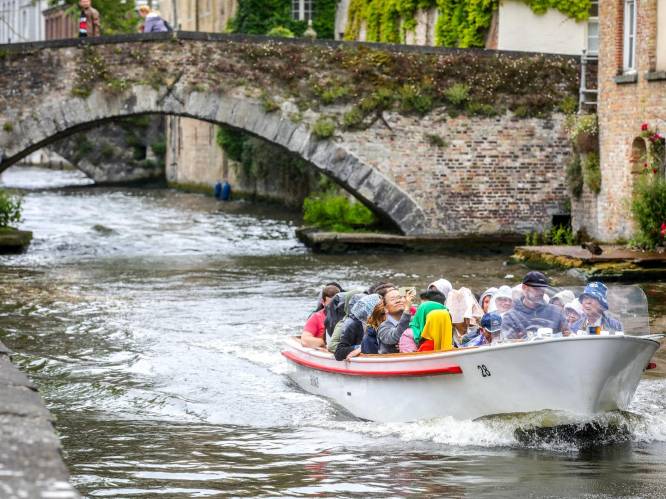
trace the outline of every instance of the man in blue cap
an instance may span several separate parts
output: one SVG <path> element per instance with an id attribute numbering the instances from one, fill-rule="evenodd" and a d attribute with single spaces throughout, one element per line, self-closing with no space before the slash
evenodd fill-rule
<path id="1" fill-rule="evenodd" d="M 514 307 L 505 314 L 502 319 L 502 334 L 505 339 L 523 339 L 527 337 L 528 330 L 536 331 L 540 328 L 550 328 L 554 334 L 560 332 L 568 334 L 568 325 L 561 310 L 557 307 L 546 303 L 544 299 L 545 289 L 550 287 L 547 277 L 542 272 L 532 271 L 526 274 L 522 282 L 522 298 L 514 302 Z"/>
<path id="2" fill-rule="evenodd" d="M 497 340 L 501 332 L 502 326 L 502 319 L 501 315 L 495 312 L 491 312 L 483 315 L 480 322 L 480 333 L 464 345 L 464 347 L 479 346 L 489 345 L 493 342 L 493 338 Z"/>
<path id="3" fill-rule="evenodd" d="M 607 292 L 607 287 L 601 282 L 591 282 L 586 285 L 583 293 L 578 298 L 582 306 L 584 314 L 583 317 L 572 326 L 573 331 L 582 330 L 588 332 L 588 328 L 599 326 L 601 330 L 613 332 L 623 331 L 623 326 L 621 322 L 606 313 L 608 309 Z"/>

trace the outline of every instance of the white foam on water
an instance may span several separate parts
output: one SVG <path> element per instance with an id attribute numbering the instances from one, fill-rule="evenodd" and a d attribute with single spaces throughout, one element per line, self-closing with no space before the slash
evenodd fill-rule
<path id="1" fill-rule="evenodd" d="M 574 452 L 587 445 L 628 441 L 640 443 L 666 442 L 666 380 L 643 380 L 640 384 L 629 412 L 616 411 L 588 417 L 556 411 L 543 411 L 534 413 L 494 416 L 473 420 L 460 421 L 450 417 L 438 418 L 407 423 L 384 423 L 353 421 L 333 421 L 330 426 L 350 432 L 377 437 L 392 437 L 407 441 L 427 441 L 449 446 L 494 448 L 507 447 L 528 447 L 560 452 Z"/>

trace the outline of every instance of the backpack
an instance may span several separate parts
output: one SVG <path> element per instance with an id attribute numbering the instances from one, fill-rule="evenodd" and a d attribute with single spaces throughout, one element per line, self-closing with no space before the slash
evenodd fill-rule
<path id="1" fill-rule="evenodd" d="M 168 32 L 173 32 L 173 29 L 166 20 L 167 19 L 163 19 L 164 24 L 167 31 Z"/>
<path id="2" fill-rule="evenodd" d="M 345 315 L 345 292 L 340 292 L 334 296 L 326 307 L 324 324 L 327 338 L 331 338 L 336 325 L 342 320 Z"/>

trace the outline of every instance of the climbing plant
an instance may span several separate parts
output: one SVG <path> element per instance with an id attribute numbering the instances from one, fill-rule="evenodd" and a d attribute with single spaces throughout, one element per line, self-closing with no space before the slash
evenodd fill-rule
<path id="1" fill-rule="evenodd" d="M 416 14 L 418 10 L 424 10 L 436 7 L 439 13 L 435 30 L 436 44 L 448 47 L 482 47 L 495 10 L 499 7 L 500 0 L 351 0 L 349 7 L 346 39 L 355 41 L 359 38 L 362 26 L 365 25 L 367 41 L 391 43 L 404 42 L 406 33 L 416 28 Z M 578 21 L 587 19 L 592 0 L 522 0 L 537 14 L 543 14 L 551 7 Z"/>

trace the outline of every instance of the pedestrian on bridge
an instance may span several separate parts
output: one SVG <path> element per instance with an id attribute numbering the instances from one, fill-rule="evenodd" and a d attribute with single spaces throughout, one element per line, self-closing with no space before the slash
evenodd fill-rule
<path id="1" fill-rule="evenodd" d="M 92 7 L 91 0 L 80 0 L 79 3 L 80 10 L 79 27 L 79 38 L 93 37 L 100 36 L 101 32 L 100 25 L 100 16 L 98 11 Z"/>
<path id="2" fill-rule="evenodd" d="M 161 16 L 159 12 L 153 10 L 147 5 L 141 5 L 137 10 L 139 16 L 143 18 L 144 22 L 141 31 L 145 33 L 154 32 L 164 32 L 171 31 L 168 24 Z"/>

